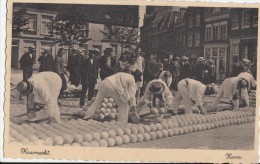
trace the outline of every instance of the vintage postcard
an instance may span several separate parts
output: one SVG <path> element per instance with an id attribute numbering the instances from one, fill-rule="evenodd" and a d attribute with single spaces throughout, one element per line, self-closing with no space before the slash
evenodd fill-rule
<path id="1" fill-rule="evenodd" d="M 175 162 L 254 163 L 258 162 L 259 134 L 259 110 L 257 74 L 259 48 L 258 22 L 260 4 L 254 4 L 183 2 L 162 2 L 99 0 L 86 1 L 82 0 L 51 0 L 8 0 L 6 54 L 5 99 L 4 110 L 5 114 L 4 149 L 4 157 L 16 159 L 46 159 L 147 162 Z"/>

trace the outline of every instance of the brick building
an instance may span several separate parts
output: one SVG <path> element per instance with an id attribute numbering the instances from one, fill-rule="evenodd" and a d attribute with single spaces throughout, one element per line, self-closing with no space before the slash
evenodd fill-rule
<path id="1" fill-rule="evenodd" d="M 165 52 L 173 52 L 171 57 L 184 55 L 190 57 L 190 62 L 195 65 L 198 57 L 202 56 L 207 59 L 212 59 L 216 66 L 216 80 L 222 80 L 229 76 L 232 71 L 233 64 L 245 58 L 247 58 L 256 64 L 257 54 L 257 37 L 258 15 L 258 9 L 248 8 L 227 8 L 209 7 L 205 8 L 199 7 L 188 7 L 186 8 L 176 8 L 179 12 L 175 14 L 176 18 L 171 24 L 174 25 L 170 28 L 158 31 L 153 28 L 156 17 L 164 17 L 162 15 L 158 16 L 158 8 L 149 8 L 149 18 L 146 24 L 141 28 L 141 41 L 144 46 L 144 52 L 152 52 L 157 54 L 158 58 L 167 58 L 167 55 L 158 51 Z M 172 48 L 168 49 L 167 50 L 167 45 Z M 163 39 L 166 35 L 168 39 Z"/>

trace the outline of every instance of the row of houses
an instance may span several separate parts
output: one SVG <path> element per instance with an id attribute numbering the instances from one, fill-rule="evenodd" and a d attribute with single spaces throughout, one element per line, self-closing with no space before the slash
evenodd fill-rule
<path id="1" fill-rule="evenodd" d="M 144 24 L 141 28 L 141 45 L 146 54 L 151 54 L 156 56 L 160 59 L 171 59 L 176 56 L 180 56 L 184 55 L 189 57 L 192 64 L 196 63 L 198 57 L 202 56 L 207 59 L 212 59 L 215 63 L 216 66 L 217 80 L 221 80 L 230 75 L 233 64 L 244 58 L 251 59 L 252 63 L 256 63 L 257 55 L 258 16 L 258 9 L 250 8 L 217 8 L 209 7 L 205 8 L 201 7 L 189 7 L 185 8 L 173 7 L 157 7 L 147 6 L 146 14 L 144 20 Z M 168 26 L 164 26 L 164 21 L 167 21 Z"/>
<path id="2" fill-rule="evenodd" d="M 87 43 L 83 45 L 77 44 L 73 45 L 73 47 L 69 47 L 68 45 L 60 45 L 55 43 L 55 40 L 50 38 L 50 33 L 53 29 L 53 21 L 57 15 L 57 11 L 55 9 L 43 9 L 26 7 L 26 17 L 29 18 L 27 23 L 26 28 L 19 36 L 13 36 L 12 39 L 11 64 L 11 68 L 19 68 L 19 60 L 24 53 L 28 51 L 28 46 L 33 46 L 36 48 L 34 69 L 38 69 L 40 64 L 37 60 L 41 53 L 43 48 L 51 48 L 51 54 L 55 57 L 59 49 L 63 47 L 65 55 L 63 55 L 65 65 L 67 64 L 69 51 L 73 48 L 83 51 L 86 56 L 89 49 L 99 49 L 100 53 L 99 56 L 103 55 L 103 51 L 108 47 L 113 49 L 112 55 L 118 58 L 122 52 L 129 49 L 129 47 L 122 46 L 120 43 L 112 41 L 100 31 L 106 32 L 112 26 L 107 24 L 97 23 L 93 23 L 87 22 L 83 26 L 81 32 L 82 37 L 87 38 Z M 18 8 L 14 7 L 14 11 L 19 9 L 19 5 Z"/>

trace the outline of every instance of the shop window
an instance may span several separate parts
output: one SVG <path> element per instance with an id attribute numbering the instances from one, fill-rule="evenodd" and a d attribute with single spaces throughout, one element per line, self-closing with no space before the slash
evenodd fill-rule
<path id="1" fill-rule="evenodd" d="M 244 11 L 242 13 L 242 28 L 249 28 L 250 24 L 250 14 L 248 10 Z"/>
<path id="2" fill-rule="evenodd" d="M 218 55 L 218 48 L 213 48 L 213 52 L 212 56 L 215 57 L 219 56 Z"/>
<path id="3" fill-rule="evenodd" d="M 211 57 L 210 52 L 210 48 L 206 48 L 205 51 L 205 59 L 210 59 Z"/>
<path id="4" fill-rule="evenodd" d="M 248 46 L 244 46 L 242 50 L 242 58 L 247 58 L 248 60 Z"/>

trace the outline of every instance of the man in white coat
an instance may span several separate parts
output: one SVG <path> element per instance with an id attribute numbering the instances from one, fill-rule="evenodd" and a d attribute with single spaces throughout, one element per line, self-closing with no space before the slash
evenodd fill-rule
<path id="1" fill-rule="evenodd" d="M 174 114 L 178 114 L 178 109 L 181 102 L 183 99 L 183 103 L 185 107 L 185 114 L 189 114 L 193 112 L 192 108 L 193 104 L 196 105 L 202 114 L 206 114 L 207 113 L 205 109 L 203 109 L 203 99 L 204 95 L 210 95 L 216 93 L 216 89 L 214 84 L 207 85 L 207 86 L 200 82 L 196 80 L 188 78 L 185 78 L 178 83 L 178 92 L 176 96 L 173 101 L 173 112 Z"/>
<path id="2" fill-rule="evenodd" d="M 47 123 L 57 123 L 61 122 L 60 115 L 60 113 L 57 100 L 61 89 L 62 83 L 62 81 L 60 77 L 57 73 L 51 72 L 41 72 L 34 75 L 27 80 L 21 81 L 23 82 L 18 83 L 17 88 L 17 90 L 21 92 L 22 95 L 27 96 L 27 115 L 29 118 L 33 118 L 37 117 L 35 113 L 38 107 L 44 108 L 47 112 L 47 116 L 49 117 L 49 122 Z"/>
<path id="3" fill-rule="evenodd" d="M 229 100 L 233 105 L 233 110 L 237 110 L 239 107 L 239 92 L 241 89 L 245 89 L 247 88 L 249 83 L 248 82 L 247 80 L 237 77 L 232 77 L 224 80 L 221 85 L 217 95 L 212 105 L 213 110 L 214 109 L 216 108 L 218 103 L 219 103 L 221 98 L 225 98 Z"/>
<path id="4" fill-rule="evenodd" d="M 168 108 L 172 105 L 173 97 L 169 88 L 170 85 L 172 81 L 172 77 L 170 72 L 168 71 L 162 71 L 159 76 L 159 79 L 155 79 L 149 82 L 148 83 L 146 87 L 145 92 L 141 99 L 138 102 L 136 107 L 137 111 L 137 114 L 140 114 L 141 111 L 145 105 L 148 105 L 150 107 L 154 107 L 155 105 L 154 100 L 155 98 L 159 98 L 161 104 L 165 103 L 165 105 L 164 107 Z"/>
<path id="5" fill-rule="evenodd" d="M 101 81 L 97 95 L 94 102 L 89 108 L 86 105 L 83 110 L 87 110 L 85 114 L 84 119 L 88 119 L 92 118 L 95 112 L 99 107 L 103 101 L 106 96 L 108 95 L 114 99 L 114 102 L 116 102 L 118 106 L 118 119 L 117 121 L 121 123 L 128 123 L 128 118 L 129 110 L 134 111 L 135 114 L 136 112 L 136 100 L 135 96 L 136 92 L 136 80 L 134 76 L 129 73 L 121 72 L 120 72 L 106 78 L 102 81 Z M 126 72 L 130 72 L 128 67 Z M 129 106 L 130 103 L 130 108 Z"/>
<path id="6" fill-rule="evenodd" d="M 240 99 L 244 101 L 246 106 L 249 106 L 249 96 L 248 91 L 256 87 L 256 82 L 253 76 L 251 76 L 253 75 L 247 72 L 243 72 L 241 73 L 237 76 L 239 79 L 243 79 L 247 81 L 248 83 L 248 87 L 246 88 L 242 88 L 241 91 L 240 96 L 241 94 Z"/>

